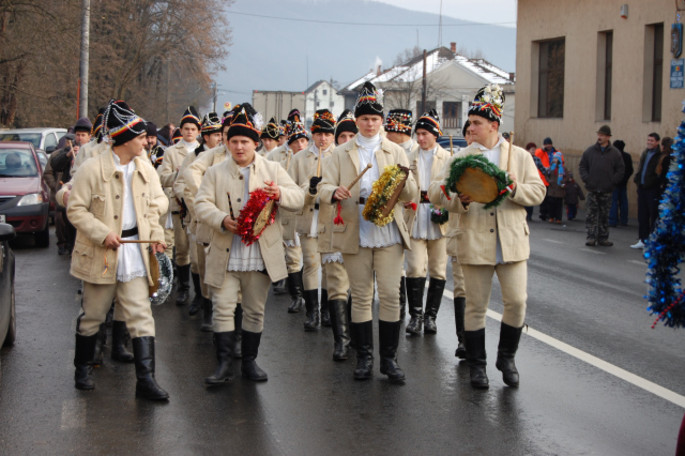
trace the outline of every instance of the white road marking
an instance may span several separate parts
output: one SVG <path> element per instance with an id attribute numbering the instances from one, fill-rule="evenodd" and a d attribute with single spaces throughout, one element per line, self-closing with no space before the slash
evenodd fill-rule
<path id="1" fill-rule="evenodd" d="M 648 266 L 647 265 L 643 259 L 643 261 L 637 260 L 629 260 L 626 262 L 638 265 L 644 267 Z"/>
<path id="2" fill-rule="evenodd" d="M 65 400 L 62 405 L 61 422 L 60 426 L 62 430 L 65 430 L 81 428 L 85 428 L 86 424 L 86 412 L 87 402 L 85 398 L 77 398 L 75 399 Z"/>
<path id="3" fill-rule="evenodd" d="M 585 248 L 581 248 L 580 250 L 584 252 L 586 252 L 598 255 L 606 255 L 606 252 L 595 249 Z"/>
<path id="4" fill-rule="evenodd" d="M 683 408 L 685 408 L 685 397 L 679 394 L 612 364 L 534 329 L 529 327 L 523 331 L 527 335 L 580 360 L 655 395 Z M 488 309 L 487 316 L 493 319 L 501 322 L 502 318 L 501 314 L 492 310 Z M 445 289 L 444 295 L 453 301 L 453 293 Z"/>
<path id="5" fill-rule="evenodd" d="M 544 238 L 543 239 L 544 241 L 557 244 L 566 244 L 568 243 L 561 241 L 552 239 Z"/>

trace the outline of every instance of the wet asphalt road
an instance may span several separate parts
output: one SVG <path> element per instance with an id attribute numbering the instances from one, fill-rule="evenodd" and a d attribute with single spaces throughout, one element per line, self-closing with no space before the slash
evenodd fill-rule
<path id="1" fill-rule="evenodd" d="M 258 360 L 270 380 L 260 385 L 241 380 L 237 363 L 233 366 L 237 377 L 223 388 L 206 390 L 202 379 L 214 371 L 215 357 L 210 334 L 199 331 L 200 321 L 173 304 L 154 308 L 157 332 L 157 380 L 172 396 L 168 405 L 136 400 L 134 367 L 107 360 L 95 373 L 96 390 L 84 393 L 73 388 L 74 319 L 78 311 L 77 281 L 68 275 L 69 258 L 57 256 L 54 245 L 48 250 L 34 249 L 30 242 L 16 242 L 18 336 L 14 348 L 2 350 L 0 398 L 0 455 L 50 454 L 247 454 L 270 455 L 358 454 L 589 455 L 672 455 L 685 404 L 682 343 L 685 332 L 665 328 L 649 329 L 653 319 L 645 311 L 644 265 L 640 253 L 627 247 L 634 241 L 636 226 L 611 231 L 614 248 L 585 248 L 582 222 L 570 222 L 566 228 L 532 222 L 532 255 L 529 265 L 528 333 L 523 335 L 517 360 L 522 382 L 518 390 L 506 387 L 494 365 L 499 328 L 495 313 L 502 311 L 499 289 L 494 287 L 487 333 L 489 391 L 475 391 L 468 385 L 468 367 L 453 357 L 456 343 L 451 295 L 446 294 L 438 319 L 438 335 L 400 340 L 399 361 L 408 376 L 406 386 L 390 385 L 375 367 L 374 379 L 365 383 L 352 380 L 354 361 L 332 362 L 332 336 L 329 327 L 314 333 L 303 333 L 303 314 L 287 314 L 285 296 L 270 296 L 267 306 L 266 325 Z M 538 337 L 539 332 L 595 358 L 576 357 Z M 591 364 L 594 358 L 611 364 L 608 372 Z M 666 399 L 653 393 L 654 384 L 667 389 Z M 631 383 L 625 379 L 625 371 L 638 377 Z"/>

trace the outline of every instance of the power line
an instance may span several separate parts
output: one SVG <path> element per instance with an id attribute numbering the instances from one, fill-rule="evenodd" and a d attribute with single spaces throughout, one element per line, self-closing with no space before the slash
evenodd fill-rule
<path id="1" fill-rule="evenodd" d="M 312 19 L 306 19 L 286 17 L 240 12 L 229 10 L 228 13 L 238 15 L 294 22 L 301 22 L 323 24 L 345 25 L 356 26 L 391 27 L 470 27 L 489 26 L 516 25 L 516 22 L 483 23 L 473 22 L 468 22 L 460 24 L 441 24 L 443 25 L 430 24 L 388 23 L 347 22 L 343 21 L 336 21 Z"/>

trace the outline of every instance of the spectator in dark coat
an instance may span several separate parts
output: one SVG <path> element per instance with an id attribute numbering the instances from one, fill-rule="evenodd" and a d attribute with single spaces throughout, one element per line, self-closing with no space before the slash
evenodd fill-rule
<path id="1" fill-rule="evenodd" d="M 611 201 L 611 195 L 615 187 L 620 183 L 624 173 L 624 163 L 620 151 L 611 145 L 611 128 L 607 125 L 603 125 L 597 132 L 597 142 L 588 148 L 583 154 L 579 166 L 580 174 L 588 193 L 587 198 L 586 228 L 587 234 L 586 246 L 613 246 L 612 242 L 608 240 L 609 233 L 608 218 Z"/>
<path id="2" fill-rule="evenodd" d="M 616 140 L 613 144 L 621 153 L 624 161 L 624 165 L 625 169 L 623 179 L 614 190 L 612 194 L 612 203 L 609 215 L 609 227 L 616 227 L 619 223 L 623 226 L 627 226 L 628 222 L 628 211 L 627 184 L 634 170 L 633 165 L 632 158 L 629 153 L 624 151 L 625 145 L 624 141 L 620 140 Z"/>

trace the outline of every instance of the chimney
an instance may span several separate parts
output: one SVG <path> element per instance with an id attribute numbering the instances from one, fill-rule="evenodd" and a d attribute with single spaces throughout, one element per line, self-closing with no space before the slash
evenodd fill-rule
<path id="1" fill-rule="evenodd" d="M 379 76 L 381 75 L 381 65 L 379 64 L 378 63 L 376 71 L 376 75 Z"/>
<path id="2" fill-rule="evenodd" d="M 450 51 L 454 54 L 456 54 L 457 50 L 456 49 L 456 42 L 450 42 Z"/>
<path id="3" fill-rule="evenodd" d="M 509 74 L 509 79 L 512 81 L 516 80 L 515 79 L 515 73 L 511 72 Z"/>

